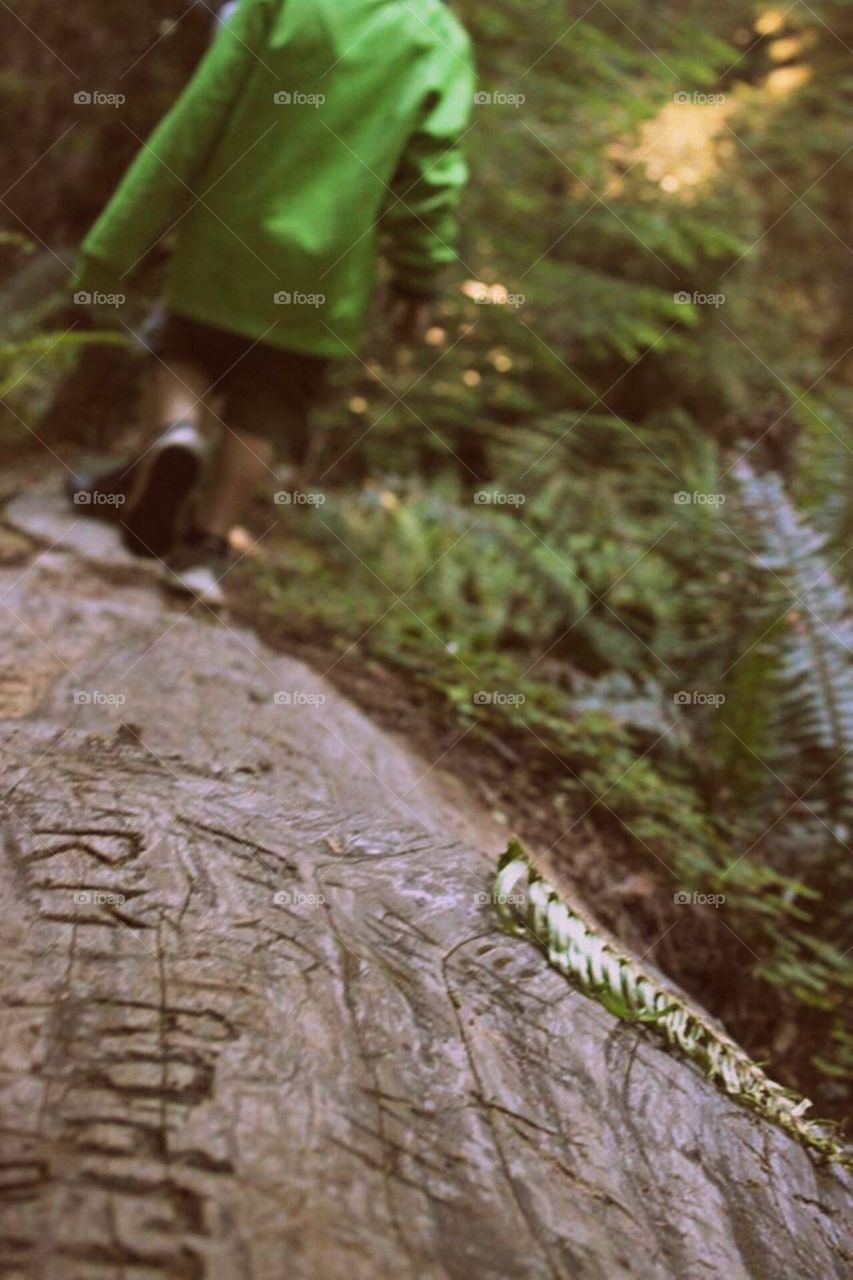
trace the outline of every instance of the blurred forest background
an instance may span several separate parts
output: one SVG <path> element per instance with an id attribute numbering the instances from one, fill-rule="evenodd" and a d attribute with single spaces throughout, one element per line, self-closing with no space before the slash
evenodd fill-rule
<path id="1" fill-rule="evenodd" d="M 235 571 L 241 610 L 284 644 L 311 646 L 399 722 L 427 725 L 457 771 L 476 778 L 499 814 L 545 845 L 598 917 L 707 1005 L 777 1077 L 809 1094 L 821 1114 L 844 1115 L 853 1092 L 853 1034 L 844 1016 L 853 995 L 853 677 L 851 667 L 853 420 L 852 251 L 853 5 L 837 0 L 774 7 L 742 1 L 462 0 L 455 5 L 476 41 L 483 93 L 467 140 L 473 169 L 460 260 L 421 354 L 393 361 L 380 318 L 307 444 L 300 481 L 325 501 L 278 511 L 279 525 Z M 69 458 L 80 445 L 103 450 L 127 427 L 145 351 L 130 336 L 156 298 L 163 262 L 155 259 L 130 303 L 94 327 L 69 308 L 68 279 L 75 248 L 145 135 L 184 84 L 212 32 L 207 3 L 15 0 L 4 11 L 0 429 L 7 457 Z M 79 90 L 125 94 L 122 108 L 74 103 Z M 255 535 L 269 527 L 272 508 L 259 502 Z M 723 893 L 724 907 L 692 898 Z"/>

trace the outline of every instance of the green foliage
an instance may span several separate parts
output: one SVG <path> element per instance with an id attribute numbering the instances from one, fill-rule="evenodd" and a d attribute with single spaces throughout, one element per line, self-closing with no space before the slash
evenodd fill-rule
<path id="1" fill-rule="evenodd" d="M 61 262 L 25 237 L 11 233 L 0 238 L 0 251 L 5 258 L 0 296 L 3 304 L 0 314 L 0 430 L 4 439 L 16 442 L 38 433 L 39 418 L 49 403 L 58 379 L 73 368 L 82 350 L 93 346 L 127 347 L 127 338 L 106 329 L 100 330 L 81 326 L 80 317 L 66 317 L 63 312 L 65 277 Z"/>

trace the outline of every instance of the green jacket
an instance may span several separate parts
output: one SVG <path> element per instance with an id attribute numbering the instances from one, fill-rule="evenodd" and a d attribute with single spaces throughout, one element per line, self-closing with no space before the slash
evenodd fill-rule
<path id="1" fill-rule="evenodd" d="M 473 104 L 475 85 L 470 40 L 442 0 L 241 0 L 181 96 L 142 148 L 84 242 L 77 268 L 77 289 L 125 292 L 134 269 L 154 243 L 176 232 L 166 304 L 177 313 L 281 347 L 332 357 L 347 356 L 357 342 L 374 285 L 378 251 L 385 253 L 398 286 L 413 293 L 432 293 L 438 269 L 455 260 L 456 212 L 468 172 L 461 147 Z"/>

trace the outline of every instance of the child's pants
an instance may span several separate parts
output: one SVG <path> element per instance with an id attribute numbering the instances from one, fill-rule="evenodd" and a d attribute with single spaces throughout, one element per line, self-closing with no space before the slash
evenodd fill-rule
<path id="1" fill-rule="evenodd" d="M 210 396 L 222 397 L 221 419 L 235 432 L 265 438 L 275 444 L 278 453 L 299 461 L 305 452 L 308 420 L 312 411 L 324 398 L 331 361 L 327 358 L 286 350 L 208 325 L 174 313 L 169 313 L 156 344 L 156 352 L 165 362 L 180 361 L 190 363 L 203 372 L 210 382 Z"/>

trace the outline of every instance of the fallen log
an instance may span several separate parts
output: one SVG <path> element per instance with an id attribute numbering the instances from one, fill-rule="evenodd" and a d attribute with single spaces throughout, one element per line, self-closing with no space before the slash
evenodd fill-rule
<path id="1" fill-rule="evenodd" d="M 0 733 L 3 748 L 0 955 L 5 976 L 0 1039 L 3 1127 L 0 1149 L 0 1276 L 44 1280 L 374 1280 L 378 1277 L 674 1280 L 697 1275 L 749 1280 L 850 1276 L 849 1173 L 820 1165 L 793 1138 L 723 1095 L 699 1071 L 567 984 L 535 950 L 502 933 L 490 893 L 498 846 L 486 819 L 303 665 L 272 653 L 248 633 L 172 603 L 105 542 L 111 534 L 41 500 L 13 504 L 10 521 L 35 541 L 30 556 L 1 570 Z"/>

